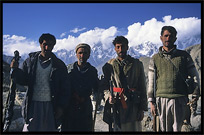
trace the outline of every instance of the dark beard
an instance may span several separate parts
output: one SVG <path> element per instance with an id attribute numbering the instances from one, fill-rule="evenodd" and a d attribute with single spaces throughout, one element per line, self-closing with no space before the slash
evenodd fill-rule
<path id="1" fill-rule="evenodd" d="M 125 58 L 127 55 L 128 54 L 122 53 L 118 53 L 118 57 L 123 58 Z"/>

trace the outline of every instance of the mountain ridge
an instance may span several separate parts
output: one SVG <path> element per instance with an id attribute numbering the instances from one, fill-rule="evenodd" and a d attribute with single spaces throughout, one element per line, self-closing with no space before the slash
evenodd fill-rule
<path id="1" fill-rule="evenodd" d="M 97 44 L 93 46 L 91 50 L 91 54 L 89 59 L 88 62 L 92 64 L 98 70 L 98 74 L 101 75 L 102 73 L 102 67 L 108 60 L 116 57 L 117 56 L 114 49 L 114 46 L 113 46 L 108 49 L 103 49 L 102 44 Z M 147 41 L 142 44 L 135 46 L 129 47 L 128 54 L 135 58 L 147 57 L 151 57 L 154 54 L 158 52 L 159 45 L 154 44 L 148 41 Z M 56 56 L 60 59 L 67 65 L 76 61 L 77 61 L 75 50 L 71 50 L 69 51 L 65 49 L 62 49 L 55 52 L 54 52 Z M 10 56 L 3 55 L 3 60 L 8 63 L 10 63 L 12 59 L 12 57 Z M 190 51 L 193 45 L 189 46 L 185 49 L 185 50 L 190 53 Z M 28 56 L 24 55 L 23 55 L 19 63 L 22 64 L 23 60 Z M 192 52 L 196 53 L 198 52 L 194 51 Z M 198 51 L 199 47 L 198 49 L 195 49 Z M 194 59 L 198 60 L 197 58 Z M 200 48 L 201 50 L 201 47 Z M 201 66 L 201 63 L 200 64 Z M 198 68 L 199 70 L 199 67 Z"/>

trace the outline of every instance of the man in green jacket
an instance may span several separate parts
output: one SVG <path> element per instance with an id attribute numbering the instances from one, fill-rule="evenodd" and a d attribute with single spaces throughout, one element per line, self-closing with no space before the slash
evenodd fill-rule
<path id="1" fill-rule="evenodd" d="M 185 114 L 187 107 L 188 100 L 188 96 L 189 92 L 188 91 L 187 86 L 184 80 L 190 75 L 193 79 L 196 86 L 197 84 L 197 89 L 195 89 L 192 95 L 192 98 L 195 102 L 199 97 L 200 93 L 199 88 L 200 88 L 199 83 L 199 77 L 193 61 L 190 55 L 186 51 L 178 50 L 174 44 L 177 39 L 177 32 L 175 28 L 171 26 L 162 26 L 161 34 L 160 38 L 163 44 L 164 45 L 159 48 L 159 52 L 153 56 L 150 60 L 149 69 L 149 75 L 148 73 L 149 79 L 148 100 L 150 104 L 152 115 L 155 115 L 157 109 L 158 113 L 160 120 L 160 127 L 162 132 L 167 132 L 172 131 L 177 132 L 181 131 L 182 124 L 185 118 Z"/>
<path id="2" fill-rule="evenodd" d="M 108 61 L 103 67 L 104 78 L 103 82 L 106 90 L 110 88 L 109 81 L 110 80 L 112 81 L 114 94 L 114 98 L 109 94 L 109 98 L 106 103 L 107 104 L 114 104 L 116 109 L 115 111 L 117 116 L 116 119 L 118 127 L 117 130 L 120 131 L 142 131 L 142 129 L 141 122 L 144 116 L 144 111 L 147 111 L 147 105 L 146 86 L 145 79 L 144 70 L 142 62 L 137 59 L 132 57 L 129 55 L 127 55 L 127 51 L 129 47 L 127 38 L 126 38 L 122 36 L 118 36 L 114 39 L 113 43 L 115 48 L 115 50 L 118 56 L 115 58 Z"/>

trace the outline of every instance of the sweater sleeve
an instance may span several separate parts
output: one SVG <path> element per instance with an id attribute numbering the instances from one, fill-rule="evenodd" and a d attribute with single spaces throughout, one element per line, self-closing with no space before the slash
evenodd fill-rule
<path id="1" fill-rule="evenodd" d="M 192 95 L 192 96 L 199 97 L 200 95 L 200 81 L 198 72 L 195 66 L 194 61 L 193 61 L 191 56 L 190 55 L 189 53 L 187 56 L 187 66 L 188 76 L 192 77 L 194 81 L 194 84 L 198 86 L 197 87 L 194 91 Z"/>
<path id="2" fill-rule="evenodd" d="M 154 71 L 155 73 L 155 68 L 153 58 L 151 58 L 149 64 L 149 68 L 148 77 L 149 81 L 148 90 L 148 96 L 147 94 L 148 98 L 148 101 L 151 102 L 156 102 L 156 100 L 154 96 L 154 73 L 155 75 Z"/>

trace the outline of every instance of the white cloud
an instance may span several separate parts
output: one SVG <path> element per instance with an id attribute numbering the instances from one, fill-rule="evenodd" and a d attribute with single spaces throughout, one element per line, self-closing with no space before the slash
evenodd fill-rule
<path id="1" fill-rule="evenodd" d="M 161 32 L 162 23 L 158 21 L 154 18 L 152 18 L 152 19 L 145 22 L 144 25 L 140 25 L 142 24 L 138 22 L 139 23 L 134 23 L 134 24 L 129 26 L 128 28 L 128 32 L 126 36 L 128 38 L 129 42 L 129 46 L 134 46 L 144 43 L 145 41 L 149 41 L 157 44 L 157 43 L 161 42 L 158 40 L 160 39 L 159 36 L 160 30 Z"/>
<path id="2" fill-rule="evenodd" d="M 201 34 L 201 20 L 197 18 L 193 17 L 185 18 L 176 18 L 172 20 L 172 16 L 168 15 L 168 16 L 163 17 L 163 21 L 158 21 L 154 18 L 150 19 L 152 20 L 148 20 L 142 25 L 138 22 L 133 24 L 128 27 L 128 33 L 126 36 L 128 39 L 130 43 L 129 44 L 130 46 L 134 46 L 146 42 L 144 41 L 149 41 L 155 44 L 161 44 L 160 38 L 161 28 L 166 25 L 170 25 L 176 28 L 177 32 L 177 41 L 181 41 L 187 38 L 197 36 Z"/>
<path id="3" fill-rule="evenodd" d="M 139 22 L 135 22 L 135 23 L 128 26 L 127 30 L 127 34 L 123 36 L 128 38 L 129 42 L 129 46 L 136 46 L 145 42 L 148 41 L 158 45 L 158 46 L 161 45 L 160 36 L 161 28 L 165 25 L 171 25 L 175 27 L 178 33 L 177 36 L 177 41 L 182 41 L 188 38 L 197 37 L 201 35 L 201 19 L 195 18 L 196 17 L 182 18 L 177 18 L 173 19 L 169 14 L 168 16 L 164 16 L 162 21 L 159 21 L 155 18 L 148 20 L 142 24 Z M 59 39 L 57 39 L 57 42 L 54 48 L 54 52 L 61 49 L 71 50 L 74 49 L 77 44 L 82 43 L 86 43 L 90 45 L 92 47 L 97 44 L 102 44 L 103 48 L 106 49 L 112 47 L 112 42 L 116 35 L 120 33 L 122 33 L 114 26 L 112 26 L 107 29 L 99 28 L 97 27 L 91 30 L 81 33 L 79 36 L 75 37 L 69 34 L 67 38 Z M 9 55 L 13 55 L 13 53 L 17 48 L 21 54 L 35 51 L 40 50 L 38 42 L 29 40 L 25 37 L 13 35 L 12 36 L 8 35 L 3 35 L 3 53 Z M 85 28 L 80 29 L 76 28 L 72 31 L 74 32 L 78 32 L 82 30 L 83 30 L 87 29 Z M 62 36 L 64 36 L 65 32 L 64 35 L 62 32 Z"/>
<path id="4" fill-rule="evenodd" d="M 40 50 L 40 46 L 39 46 L 38 42 L 34 41 L 29 41 L 31 40 L 26 39 L 26 37 L 19 36 L 15 35 L 9 36 L 11 35 L 4 35 L 3 38 L 3 52 L 5 55 L 12 56 L 14 51 L 17 50 L 18 50 L 21 55 L 23 55 L 27 54 L 31 52 L 38 51 Z"/>
<path id="5" fill-rule="evenodd" d="M 61 38 L 65 36 L 66 34 L 66 32 L 62 33 L 60 36 Z"/>
<path id="6" fill-rule="evenodd" d="M 173 20 L 171 20 L 170 24 L 172 24 L 176 29 L 178 34 L 177 35 L 178 40 L 182 40 L 186 38 L 187 37 L 192 37 L 197 36 L 201 34 L 201 20 L 194 17 L 191 17 L 187 18 L 179 18 L 179 19 L 177 18 Z"/>
<path id="7" fill-rule="evenodd" d="M 79 42 L 79 40 L 73 36 L 69 35 L 68 38 L 58 39 L 57 38 L 56 44 L 53 50 L 55 53 L 55 51 L 63 49 L 70 50 L 75 49 L 73 48 L 77 45 L 75 44 Z"/>
<path id="8" fill-rule="evenodd" d="M 101 42 L 103 46 L 104 49 L 107 49 L 111 47 L 112 46 L 112 42 L 115 37 L 115 36 L 117 32 L 117 28 L 113 26 L 111 27 L 110 28 L 103 31 L 101 37 Z"/>
<path id="9" fill-rule="evenodd" d="M 99 28 L 97 27 L 92 30 L 90 30 L 81 34 L 77 37 L 76 37 L 69 35 L 68 38 L 60 39 L 58 39 L 53 51 L 56 51 L 62 49 L 71 50 L 75 48 L 75 46 L 79 44 L 80 43 L 86 43 L 90 45 L 92 47 L 97 44 L 102 44 L 105 49 L 109 48 L 112 43 L 111 43 L 117 31 L 117 28 L 113 26 L 107 29 L 105 29 Z"/>
<path id="10" fill-rule="evenodd" d="M 11 35 L 3 35 L 3 38 L 4 42 L 11 43 L 16 42 L 20 42 L 27 39 L 26 38 L 26 37 L 14 35 L 10 36 Z"/>
<path id="11" fill-rule="evenodd" d="M 82 29 L 76 28 L 72 29 L 74 30 L 70 30 L 70 32 L 76 33 L 80 32 L 84 30 L 86 30 L 86 28 L 80 28 Z"/>

